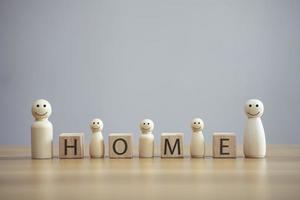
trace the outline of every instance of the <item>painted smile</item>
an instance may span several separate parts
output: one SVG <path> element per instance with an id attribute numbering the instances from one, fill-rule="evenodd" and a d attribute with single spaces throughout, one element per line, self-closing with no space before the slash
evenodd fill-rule
<path id="1" fill-rule="evenodd" d="M 255 113 L 257 114 L 253 114 L 246 112 L 250 115 L 252 116 L 256 116 L 261 112 Z"/>
<path id="2" fill-rule="evenodd" d="M 46 115 L 47 113 L 46 111 L 44 114 L 40 114 L 37 112 L 35 112 L 36 115 L 41 116 L 41 117 Z"/>
<path id="3" fill-rule="evenodd" d="M 199 128 L 197 129 L 201 128 L 200 124 L 199 126 L 193 125 L 193 128 Z"/>

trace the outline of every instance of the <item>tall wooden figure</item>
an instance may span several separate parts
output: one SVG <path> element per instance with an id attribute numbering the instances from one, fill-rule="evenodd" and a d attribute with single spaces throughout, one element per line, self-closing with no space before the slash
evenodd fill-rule
<path id="1" fill-rule="evenodd" d="M 32 159 L 45 159 L 52 158 L 53 156 L 53 128 L 52 124 L 48 119 L 50 116 L 52 111 L 50 103 L 47 100 L 41 99 L 35 101 L 32 105 L 32 114 L 36 121 L 32 124 L 31 129 L 31 151 Z"/>
<path id="2" fill-rule="evenodd" d="M 154 155 L 154 136 L 152 133 L 152 132 L 154 128 L 154 124 L 152 120 L 148 119 L 144 119 L 140 124 L 140 128 L 141 132 L 139 139 L 139 157 L 144 158 L 152 158 Z"/>
<path id="3" fill-rule="evenodd" d="M 104 139 L 103 138 L 102 132 L 103 128 L 103 124 L 102 120 L 98 119 L 93 119 L 90 125 L 90 126 L 92 133 L 91 141 L 89 147 L 90 158 L 103 158 L 105 153 Z"/>
<path id="4" fill-rule="evenodd" d="M 248 118 L 246 124 L 244 134 L 244 151 L 245 157 L 249 157 L 258 158 L 265 157 L 266 151 L 266 144 L 264 128 L 261 119 L 262 114 L 263 116 L 264 108 L 263 103 L 259 100 L 255 99 L 251 99 L 246 102 L 245 107 L 245 111 Z"/>
<path id="5" fill-rule="evenodd" d="M 198 157 L 204 157 L 205 153 L 205 142 L 204 137 L 202 131 L 204 127 L 204 123 L 202 119 L 198 118 L 196 118 L 192 120 L 191 127 L 193 132 L 192 133 L 191 141 L 190 146 L 190 151 L 191 157 L 197 158 Z"/>

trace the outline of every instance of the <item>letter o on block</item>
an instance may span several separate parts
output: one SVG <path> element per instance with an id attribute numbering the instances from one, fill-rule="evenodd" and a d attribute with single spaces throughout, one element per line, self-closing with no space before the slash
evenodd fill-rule
<path id="1" fill-rule="evenodd" d="M 132 134 L 130 133 L 111 133 L 109 136 L 109 157 L 112 158 L 132 158 Z"/>
<path id="2" fill-rule="evenodd" d="M 113 145 L 112 143 L 113 152 L 117 154 L 118 155 L 124 155 L 122 154 L 126 153 L 127 149 L 128 149 L 128 145 L 126 140 L 122 138 L 117 138 L 119 139 L 114 140 Z M 121 148 L 116 148 L 120 146 L 117 142 L 122 142 L 124 145 L 123 151 L 121 150 L 119 149 Z"/>

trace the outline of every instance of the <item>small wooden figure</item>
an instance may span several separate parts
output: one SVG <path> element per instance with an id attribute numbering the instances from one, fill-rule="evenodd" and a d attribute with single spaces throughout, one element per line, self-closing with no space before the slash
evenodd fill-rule
<path id="1" fill-rule="evenodd" d="M 184 154 L 183 149 L 183 133 L 162 133 L 161 136 L 161 158 L 183 158 Z"/>
<path id="2" fill-rule="evenodd" d="M 104 138 L 103 140 L 102 132 L 101 132 L 103 129 L 103 123 L 101 119 L 93 119 L 90 125 L 91 130 L 92 132 L 91 141 L 89 147 L 89 153 L 91 158 L 103 158 L 105 153 Z"/>
<path id="3" fill-rule="evenodd" d="M 68 158 L 72 159 L 77 158 L 83 158 L 84 156 L 84 134 L 82 133 L 61 133 L 59 137 L 59 158 L 63 159 Z"/>
<path id="4" fill-rule="evenodd" d="M 235 158 L 236 156 L 236 135 L 233 133 L 214 133 L 213 136 L 213 157 L 216 158 Z"/>
<path id="5" fill-rule="evenodd" d="M 109 136 L 109 157 L 112 158 L 132 158 L 132 134 L 130 133 L 111 133 Z"/>
<path id="6" fill-rule="evenodd" d="M 144 158 L 152 158 L 154 155 L 154 136 L 152 133 L 152 132 L 154 128 L 154 124 L 152 120 L 148 119 L 144 119 L 140 124 L 140 128 L 141 132 L 139 139 L 139 157 Z"/>
<path id="7" fill-rule="evenodd" d="M 204 127 L 204 123 L 202 119 L 198 118 L 196 118 L 192 120 L 191 127 L 193 132 L 192 133 L 191 141 L 190 146 L 190 153 L 192 158 L 199 158 L 204 157 L 205 153 L 205 142 L 204 137 L 202 131 Z"/>
<path id="8" fill-rule="evenodd" d="M 245 112 L 248 118 L 246 124 L 244 134 L 244 151 L 245 157 L 256 158 L 261 158 L 265 157 L 266 153 L 266 144 L 265 133 L 261 118 L 264 112 L 264 108 L 263 104 L 260 100 L 256 99 L 251 99 L 246 102 L 245 107 Z"/>
<path id="9" fill-rule="evenodd" d="M 32 105 L 32 114 L 36 121 L 32 124 L 31 129 L 31 151 L 32 159 L 43 159 L 52 158 L 53 154 L 53 128 L 52 124 L 48 119 L 50 116 L 52 112 L 51 106 L 49 102 L 48 101 L 43 99 L 40 99 L 35 101 Z"/>

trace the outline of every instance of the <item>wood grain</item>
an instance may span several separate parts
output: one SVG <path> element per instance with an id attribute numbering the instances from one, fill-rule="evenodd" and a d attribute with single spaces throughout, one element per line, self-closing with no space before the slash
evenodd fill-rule
<path id="1" fill-rule="evenodd" d="M 300 145 L 268 145 L 267 157 L 263 159 L 243 159 L 239 146 L 237 159 L 214 159 L 210 157 L 195 159 L 189 157 L 188 148 L 185 148 L 185 157 L 181 159 L 161 159 L 156 148 L 156 157 L 148 159 L 138 158 L 136 153 L 133 159 L 109 159 L 106 155 L 105 159 L 89 159 L 87 155 L 84 159 L 58 159 L 55 151 L 56 158 L 48 160 L 30 160 L 30 148 L 26 147 L 0 146 L 0 199 L 6 200 L 13 199 L 98 199 L 183 199 L 283 199 L 300 199 Z M 207 146 L 206 151 L 211 156 L 211 146 Z"/>

